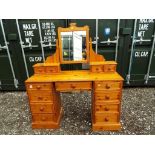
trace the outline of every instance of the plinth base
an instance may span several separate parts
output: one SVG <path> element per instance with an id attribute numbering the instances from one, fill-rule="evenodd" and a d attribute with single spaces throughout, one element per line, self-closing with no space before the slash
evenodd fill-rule
<path id="1" fill-rule="evenodd" d="M 119 130 L 121 129 L 121 124 L 119 123 L 105 123 L 107 124 L 103 123 L 93 123 L 92 126 L 92 130 L 95 131 L 106 131 Z"/>

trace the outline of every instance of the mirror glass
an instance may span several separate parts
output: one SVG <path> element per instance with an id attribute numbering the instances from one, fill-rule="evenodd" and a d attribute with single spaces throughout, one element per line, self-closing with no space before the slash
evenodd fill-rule
<path id="1" fill-rule="evenodd" d="M 69 32 L 61 32 L 61 37 L 62 51 L 63 61 L 79 61 L 86 60 L 86 31 L 73 31 Z"/>

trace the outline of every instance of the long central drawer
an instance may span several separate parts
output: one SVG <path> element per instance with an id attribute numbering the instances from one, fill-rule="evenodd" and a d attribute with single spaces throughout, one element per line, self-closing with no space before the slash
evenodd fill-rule
<path id="1" fill-rule="evenodd" d="M 55 86 L 57 91 L 65 91 L 63 92 L 67 91 L 82 90 L 88 90 L 92 89 L 92 82 L 55 82 Z"/>

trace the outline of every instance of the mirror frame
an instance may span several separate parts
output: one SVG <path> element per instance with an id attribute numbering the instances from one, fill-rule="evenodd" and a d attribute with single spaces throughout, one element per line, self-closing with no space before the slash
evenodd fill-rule
<path id="1" fill-rule="evenodd" d="M 60 63 L 63 64 L 68 64 L 83 63 L 88 63 L 89 61 L 89 28 L 88 26 L 78 27 L 77 28 L 76 23 L 70 23 L 70 27 L 66 28 L 59 27 L 58 30 L 58 35 L 59 47 L 60 55 L 59 53 L 60 57 Z M 62 47 L 61 32 L 71 32 L 74 31 L 86 31 L 86 58 L 85 60 L 75 61 L 74 60 L 68 61 L 63 60 Z"/>

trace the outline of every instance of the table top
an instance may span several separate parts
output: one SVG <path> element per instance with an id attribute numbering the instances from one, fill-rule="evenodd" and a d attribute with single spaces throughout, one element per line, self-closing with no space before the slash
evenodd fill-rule
<path id="1" fill-rule="evenodd" d="M 61 72 L 50 75 L 43 74 L 41 75 L 34 75 L 27 79 L 25 82 L 49 82 L 66 81 L 99 81 L 108 80 L 106 81 L 110 80 L 121 81 L 125 80 L 116 72 L 114 73 L 95 73 L 91 72 L 88 70 L 80 70 L 76 71 L 78 70 L 74 71 L 61 71 Z"/>

